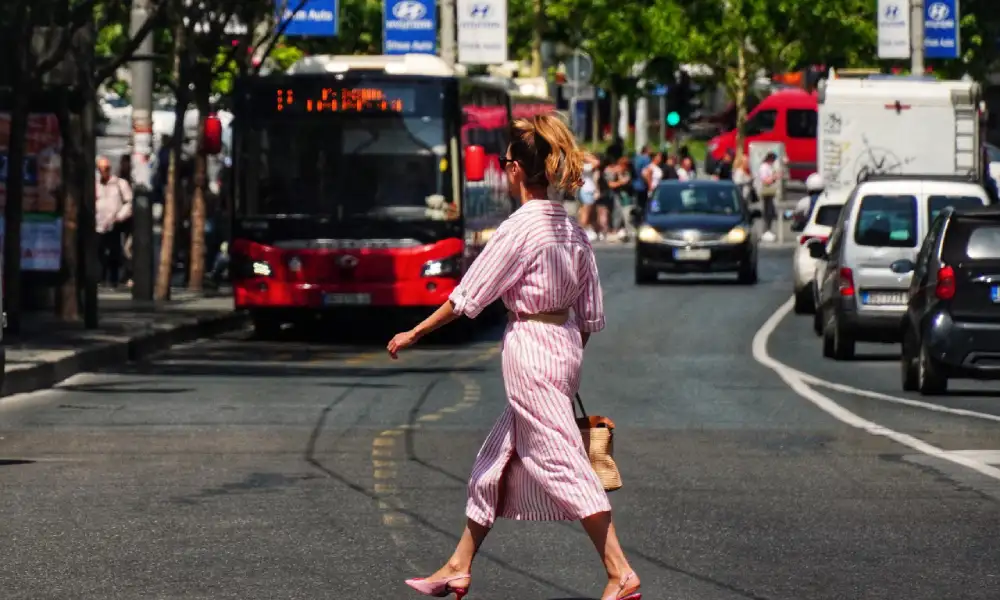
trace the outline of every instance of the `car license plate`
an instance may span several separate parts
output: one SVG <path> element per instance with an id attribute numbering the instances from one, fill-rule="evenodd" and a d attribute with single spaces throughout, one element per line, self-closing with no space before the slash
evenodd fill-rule
<path id="1" fill-rule="evenodd" d="M 676 260 L 695 261 L 706 261 L 711 259 L 711 250 L 704 249 L 678 248 L 674 250 L 674 256 Z"/>
<path id="2" fill-rule="evenodd" d="M 907 302 L 906 292 L 863 292 L 861 295 L 862 303 L 866 305 L 879 306 L 905 305 Z"/>
<path id="3" fill-rule="evenodd" d="M 371 301 L 370 294 L 362 293 L 332 293 L 324 295 L 324 304 L 328 306 L 370 305 Z"/>
<path id="4" fill-rule="evenodd" d="M 996 285 L 991 286 L 991 292 L 990 290 L 991 298 L 992 302 L 996 303 L 1000 303 L 1000 286 Z"/>

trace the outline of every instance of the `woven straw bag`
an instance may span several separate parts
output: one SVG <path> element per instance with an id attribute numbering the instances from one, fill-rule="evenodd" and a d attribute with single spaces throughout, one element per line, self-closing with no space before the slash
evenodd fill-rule
<path id="1" fill-rule="evenodd" d="M 584 408 L 581 397 L 577 393 L 576 400 L 581 416 L 576 418 L 591 465 L 598 476 L 605 490 L 609 492 L 620 489 L 622 485 L 621 475 L 613 458 L 614 423 L 611 419 L 601 416 L 588 416 Z"/>

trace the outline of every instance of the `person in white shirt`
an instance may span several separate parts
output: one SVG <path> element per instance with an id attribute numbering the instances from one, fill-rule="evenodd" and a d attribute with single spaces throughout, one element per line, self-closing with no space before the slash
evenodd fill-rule
<path id="1" fill-rule="evenodd" d="M 793 213 L 792 219 L 793 231 L 797 228 L 802 229 L 810 218 L 813 208 L 824 190 L 824 182 L 822 176 L 818 173 L 813 173 L 806 179 L 806 187 L 807 195 L 801 198 L 797 203 Z"/>
<path id="2" fill-rule="evenodd" d="M 777 154 L 771 151 L 765 157 L 757 170 L 755 181 L 757 193 L 761 200 L 763 207 L 763 216 L 765 232 L 762 236 L 763 241 L 774 241 L 776 237 L 772 230 L 773 223 L 776 217 L 775 199 L 781 176 L 777 162 Z"/>
<path id="3" fill-rule="evenodd" d="M 693 161 L 689 156 L 686 156 L 681 159 L 680 165 L 677 169 L 678 180 L 683 181 L 689 181 L 697 178 L 697 173 Z"/>
<path id="4" fill-rule="evenodd" d="M 102 155 L 97 161 L 98 176 L 95 182 L 95 190 L 96 208 L 95 212 L 96 230 L 100 237 L 100 247 L 99 254 L 102 270 L 102 280 L 112 287 L 117 287 L 121 274 L 123 253 L 121 224 L 129 219 L 132 214 L 133 193 L 129 184 L 113 174 L 110 160 Z"/>
<path id="5" fill-rule="evenodd" d="M 584 156 L 582 184 L 577 196 L 580 203 L 577 215 L 579 225 L 587 234 L 592 241 L 597 238 L 593 228 L 593 223 L 595 216 L 595 203 L 599 195 L 598 184 L 600 161 L 597 157 L 589 153 Z"/>
<path id="6" fill-rule="evenodd" d="M 663 152 L 658 152 L 653 155 L 651 162 L 643 171 L 642 176 L 647 185 L 648 195 L 652 196 L 660 182 L 662 181 L 664 174 L 662 166 L 665 158 Z M 646 209 L 643 205 L 642 210 Z"/>

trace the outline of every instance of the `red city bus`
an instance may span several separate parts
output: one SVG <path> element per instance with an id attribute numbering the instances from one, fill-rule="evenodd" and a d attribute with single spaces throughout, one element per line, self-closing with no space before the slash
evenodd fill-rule
<path id="1" fill-rule="evenodd" d="M 507 127 L 511 117 L 509 94 L 501 87 L 459 76 L 437 57 L 428 55 L 396 56 L 318 56 L 301 59 L 286 74 L 240 79 L 235 86 L 233 131 L 235 199 L 230 268 L 236 309 L 248 309 L 259 333 L 273 333 L 285 323 L 304 322 L 321 315 L 353 315 L 359 312 L 412 312 L 412 318 L 424 318 L 428 310 L 444 302 L 496 227 L 515 209 L 497 160 L 506 147 Z"/>

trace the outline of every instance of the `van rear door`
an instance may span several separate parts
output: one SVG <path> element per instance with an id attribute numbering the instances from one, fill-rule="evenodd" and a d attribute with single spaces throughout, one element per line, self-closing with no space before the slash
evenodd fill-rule
<path id="1" fill-rule="evenodd" d="M 847 262 L 853 269 L 859 311 L 898 311 L 906 302 L 910 276 L 894 273 L 890 267 L 893 262 L 903 258 L 914 259 L 921 240 L 919 229 L 918 196 L 914 194 L 867 193 L 859 199 L 857 213 L 852 226 L 852 255 Z"/>

